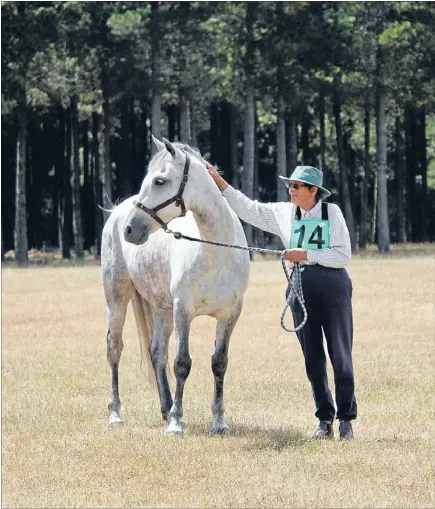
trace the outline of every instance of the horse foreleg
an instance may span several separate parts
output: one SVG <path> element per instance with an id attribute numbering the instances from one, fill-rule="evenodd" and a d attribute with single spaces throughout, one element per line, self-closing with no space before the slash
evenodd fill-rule
<path id="1" fill-rule="evenodd" d="M 223 395 L 224 379 L 228 363 L 228 351 L 230 338 L 241 312 L 242 306 L 241 304 L 234 309 L 232 314 L 218 321 L 216 332 L 215 350 L 212 359 L 211 364 L 214 377 L 214 397 L 211 409 L 212 409 L 213 421 L 211 433 L 218 434 L 224 434 L 229 432 L 229 428 L 225 420 L 224 411 L 224 399 Z"/>
<path id="2" fill-rule="evenodd" d="M 154 320 L 154 327 L 152 341 L 150 347 L 150 353 L 158 388 L 161 406 L 161 411 L 163 419 L 168 421 L 168 415 L 173 403 L 167 376 L 166 369 L 168 358 L 168 342 L 173 329 L 172 317 L 172 313 L 156 312 Z"/>
<path id="3" fill-rule="evenodd" d="M 183 307 L 179 298 L 174 300 L 174 317 L 176 348 L 176 354 L 174 364 L 174 371 L 176 379 L 176 388 L 174 401 L 169 414 L 169 422 L 165 431 L 167 435 L 179 434 L 183 434 L 185 426 L 183 419 L 182 421 L 183 411 L 182 402 L 185 382 L 189 375 L 192 363 L 189 352 L 189 345 L 188 341 L 189 337 L 190 321 L 190 317 Z"/>
<path id="4" fill-rule="evenodd" d="M 107 334 L 107 355 L 111 371 L 111 390 L 108 407 L 109 411 L 109 426 L 115 426 L 123 424 L 120 412 L 121 404 L 119 396 L 119 389 L 118 372 L 119 362 L 123 346 L 122 340 L 118 343 L 117 347 L 114 347 L 116 340 L 114 342 L 112 333 L 111 333 L 110 328 Z"/>

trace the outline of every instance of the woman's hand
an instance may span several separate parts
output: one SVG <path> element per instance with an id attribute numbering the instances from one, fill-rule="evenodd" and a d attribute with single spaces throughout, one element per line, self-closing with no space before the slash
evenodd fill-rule
<path id="1" fill-rule="evenodd" d="M 291 262 L 295 263 L 305 261 L 307 260 L 307 250 L 300 248 L 293 248 L 295 249 L 290 249 L 286 252 L 285 256 L 285 260 Z"/>
<path id="2" fill-rule="evenodd" d="M 209 173 L 212 177 L 221 192 L 225 190 L 228 186 L 228 184 L 219 174 L 215 167 L 213 167 L 210 163 L 206 162 L 206 167 Z"/>

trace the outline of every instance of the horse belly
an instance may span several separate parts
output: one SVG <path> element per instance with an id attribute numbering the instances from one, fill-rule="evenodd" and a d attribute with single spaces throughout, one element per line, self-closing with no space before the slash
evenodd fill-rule
<path id="1" fill-rule="evenodd" d="M 244 281 L 237 278 L 221 277 L 217 277 L 213 279 L 206 278 L 202 280 L 200 284 L 195 285 L 195 291 L 191 293 L 190 297 L 192 301 L 193 313 L 196 316 L 206 315 L 218 318 L 231 314 L 233 309 L 241 300 L 246 289 L 246 285 Z"/>

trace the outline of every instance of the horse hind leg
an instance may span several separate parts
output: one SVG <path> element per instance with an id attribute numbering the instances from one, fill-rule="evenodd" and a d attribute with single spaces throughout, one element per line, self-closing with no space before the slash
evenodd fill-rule
<path id="1" fill-rule="evenodd" d="M 115 426 L 123 424 L 120 411 L 121 407 L 121 404 L 119 396 L 119 383 L 118 379 L 119 363 L 123 347 L 122 339 L 117 340 L 116 335 L 112 333 L 109 328 L 107 335 L 107 356 L 111 370 L 111 389 L 108 406 L 109 412 L 109 426 Z"/>
<path id="2" fill-rule="evenodd" d="M 121 416 L 121 404 L 119 396 L 119 383 L 118 379 L 119 365 L 123 348 L 122 332 L 125 321 L 126 314 L 129 298 L 125 297 L 120 301 L 112 302 L 108 304 L 108 315 L 109 329 L 107 335 L 107 357 L 109 365 L 111 369 L 111 384 L 108 408 L 109 410 L 109 426 L 117 426 L 123 424 Z"/>
<path id="3" fill-rule="evenodd" d="M 215 350 L 212 359 L 211 364 L 214 377 L 214 396 L 211 408 L 213 417 L 213 421 L 211 433 L 216 434 L 227 434 L 229 431 L 229 427 L 226 422 L 225 415 L 223 391 L 224 385 L 224 379 L 228 363 L 228 351 L 230 338 L 241 312 L 242 304 L 238 305 L 230 316 L 218 321 L 216 332 Z"/>

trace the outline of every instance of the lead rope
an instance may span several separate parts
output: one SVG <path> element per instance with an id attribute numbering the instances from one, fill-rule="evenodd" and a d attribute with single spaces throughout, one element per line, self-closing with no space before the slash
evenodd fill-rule
<path id="1" fill-rule="evenodd" d="M 175 232 L 166 228 L 164 231 L 173 235 L 177 240 L 182 239 L 217 246 L 226 247 L 249 251 L 278 254 L 280 255 L 281 263 L 287 280 L 289 284 L 290 290 L 283 310 L 281 316 L 280 322 L 283 329 L 288 332 L 296 332 L 304 326 L 308 317 L 303 294 L 300 263 L 294 263 L 293 272 L 289 274 L 285 261 L 285 255 L 288 250 L 277 250 L 254 247 L 241 246 L 204 240 L 185 235 L 180 232 Z M 293 293 L 299 302 L 304 314 L 303 322 L 295 328 L 287 328 L 284 323 L 284 319 L 290 304 Z"/>

